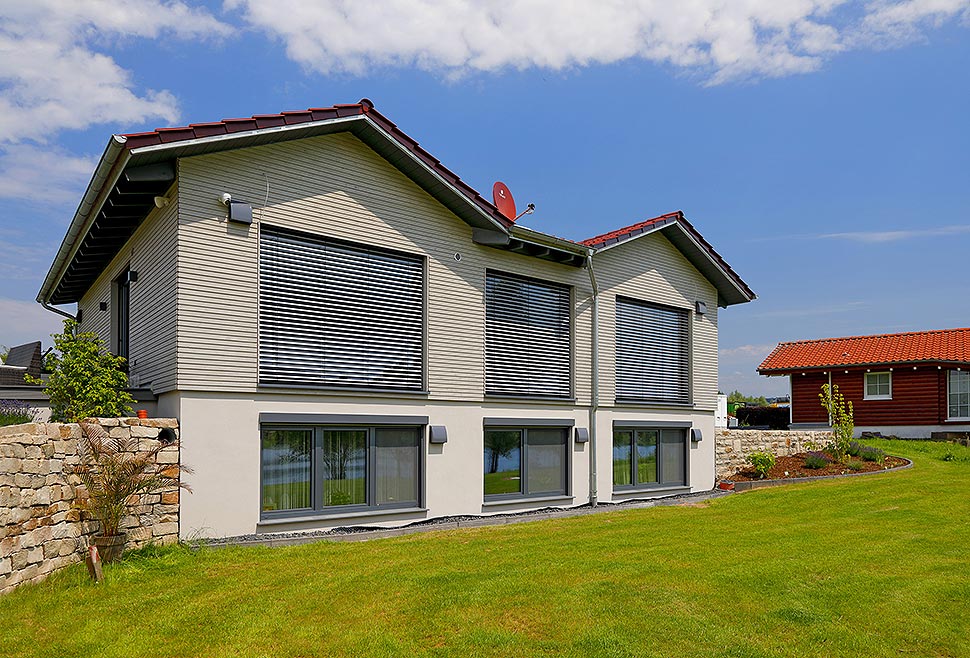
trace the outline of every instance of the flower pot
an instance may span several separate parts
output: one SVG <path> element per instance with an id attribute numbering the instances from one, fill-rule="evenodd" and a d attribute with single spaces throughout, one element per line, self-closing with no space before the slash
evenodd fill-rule
<path id="1" fill-rule="evenodd" d="M 91 538 L 91 543 L 98 548 L 99 555 L 102 563 L 110 563 L 120 559 L 124 551 L 126 540 L 126 534 L 122 534 L 106 536 L 102 535 L 96 535 Z"/>

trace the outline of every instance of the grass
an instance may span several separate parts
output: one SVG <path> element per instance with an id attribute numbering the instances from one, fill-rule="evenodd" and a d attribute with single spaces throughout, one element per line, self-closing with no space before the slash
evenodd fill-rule
<path id="1" fill-rule="evenodd" d="M 952 445 L 867 440 L 888 452 L 914 458 L 915 468 L 896 473 L 787 486 L 736 494 L 703 506 L 654 508 L 498 527 L 437 532 L 365 543 L 324 543 L 279 549 L 154 549 L 105 568 L 107 582 L 94 586 L 80 565 L 0 599 L 0 656 L 330 656 L 334 655 L 521 656 L 552 655 L 579 656 L 970 656 L 970 522 L 970 450 Z"/>

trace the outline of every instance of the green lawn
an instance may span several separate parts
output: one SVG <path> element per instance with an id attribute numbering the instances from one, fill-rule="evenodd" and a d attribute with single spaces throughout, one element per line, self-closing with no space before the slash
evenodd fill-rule
<path id="1" fill-rule="evenodd" d="M 970 656 L 970 450 L 937 444 L 879 441 L 871 444 L 915 459 L 915 468 L 903 472 L 767 489 L 732 495 L 704 506 L 655 508 L 499 527 L 429 533 L 366 543 L 323 543 L 283 549 L 163 550 L 156 557 L 136 556 L 106 570 L 107 583 L 90 585 L 81 566 L 0 599 L 0 656 L 314 656 L 351 655 L 536 656 Z M 941 460 L 947 449 L 956 459 Z"/>

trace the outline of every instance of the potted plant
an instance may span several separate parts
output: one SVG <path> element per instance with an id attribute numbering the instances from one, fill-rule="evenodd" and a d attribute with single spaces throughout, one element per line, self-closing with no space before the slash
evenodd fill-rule
<path id="1" fill-rule="evenodd" d="M 91 543 L 97 547 L 102 561 L 106 563 L 119 559 L 124 550 L 127 536 L 121 529 L 121 523 L 132 506 L 139 504 L 141 495 L 154 493 L 167 488 L 178 487 L 191 491 L 190 487 L 168 472 L 172 465 L 157 463 L 158 452 L 172 445 L 159 442 L 151 449 L 138 450 L 138 439 L 113 438 L 100 425 L 82 424 L 83 435 L 78 444 L 79 463 L 67 466 L 66 471 L 77 478 L 81 486 L 75 486 L 75 507 L 99 522 L 100 532 L 91 538 Z M 182 472 L 190 472 L 188 468 L 182 467 Z"/>

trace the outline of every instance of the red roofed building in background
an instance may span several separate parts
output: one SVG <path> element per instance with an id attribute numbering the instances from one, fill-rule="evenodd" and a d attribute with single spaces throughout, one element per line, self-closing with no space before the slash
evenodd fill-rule
<path id="1" fill-rule="evenodd" d="M 857 434 L 868 431 L 910 438 L 927 438 L 938 432 L 970 433 L 970 328 L 820 339 L 780 343 L 757 369 L 764 376 L 790 376 L 792 428 L 828 425 L 828 417 L 818 398 L 822 385 L 828 383 L 836 385 L 847 400 L 853 403 Z"/>

